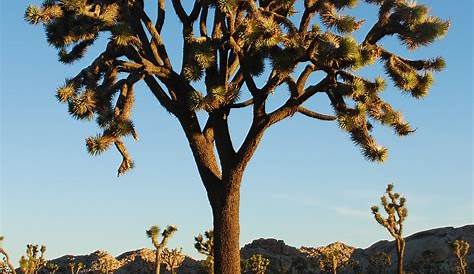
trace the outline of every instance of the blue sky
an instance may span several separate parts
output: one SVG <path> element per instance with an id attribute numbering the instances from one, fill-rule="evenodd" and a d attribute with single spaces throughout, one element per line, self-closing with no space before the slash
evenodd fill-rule
<path id="1" fill-rule="evenodd" d="M 84 139 L 99 132 L 94 124 L 75 120 L 67 115 L 66 106 L 57 103 L 54 97 L 56 88 L 68 77 L 73 76 L 101 50 L 106 37 L 81 61 L 71 66 L 58 63 L 55 50 L 47 45 L 42 28 L 28 25 L 22 19 L 26 4 L 39 1 L 0 1 L 1 21 L 0 115 L 1 131 L 1 196 L 0 233 L 7 238 L 5 245 L 16 262 L 28 242 L 48 245 L 48 258 L 69 254 L 85 254 L 101 248 L 116 255 L 129 250 L 150 246 L 144 232 L 149 225 L 176 224 L 180 229 L 170 243 L 171 247 L 183 247 L 186 253 L 197 256 L 193 248 L 193 237 L 211 226 L 211 211 L 184 136 L 176 120 L 160 107 L 148 90 L 141 84 L 137 89 L 137 100 L 134 116 L 141 138 L 137 143 L 130 141 L 128 146 L 137 165 L 131 173 L 119 178 L 114 175 L 121 159 L 114 149 L 98 157 L 90 157 L 85 150 Z M 389 86 L 382 96 L 400 110 L 418 131 L 414 135 L 404 138 L 395 137 L 390 129 L 378 127 L 374 131 L 379 142 L 390 149 L 388 162 L 381 164 L 371 163 L 365 160 L 346 134 L 333 123 L 321 122 L 297 115 L 270 129 L 245 174 L 242 190 L 241 215 L 241 244 L 262 237 L 275 237 L 295 246 L 319 246 L 338 240 L 356 246 L 365 247 L 380 239 L 388 239 L 388 233 L 375 223 L 369 211 L 389 182 L 395 183 L 396 189 L 407 197 L 409 212 L 406 228 L 407 234 L 434 227 L 463 225 L 473 222 L 472 126 L 473 80 L 472 1 L 460 0 L 454 6 L 451 1 L 419 1 L 431 5 L 434 14 L 452 20 L 452 27 L 447 37 L 428 48 L 410 52 L 399 46 L 394 38 L 384 40 L 386 46 L 411 58 L 443 55 L 447 62 L 447 69 L 438 75 L 428 98 L 418 101 Z M 163 35 L 174 62 L 179 64 L 179 29 L 170 9 Z M 234 112 L 230 120 L 236 143 L 240 143 L 249 124 L 249 111 Z M 376 10 L 364 5 L 349 12 L 373 22 Z M 308 105 L 322 111 L 329 110 L 327 99 L 317 96 Z M 380 65 L 360 73 L 369 76 L 381 74 Z M 274 106 L 283 100 L 278 91 L 269 104 Z"/>

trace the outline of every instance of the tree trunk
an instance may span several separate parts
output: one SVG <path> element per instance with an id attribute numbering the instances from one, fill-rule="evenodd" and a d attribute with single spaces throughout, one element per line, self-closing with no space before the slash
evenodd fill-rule
<path id="1" fill-rule="evenodd" d="M 403 263 L 404 265 L 404 256 L 405 246 L 405 242 L 403 238 L 396 240 L 397 244 L 397 254 L 398 258 L 397 273 L 400 274 L 404 274 Z"/>
<path id="2" fill-rule="evenodd" d="M 214 238 L 214 274 L 240 274 L 240 247 L 239 236 L 240 232 L 239 217 L 240 195 L 240 190 L 241 172 L 236 172 L 234 179 L 229 182 L 223 182 L 221 187 L 215 192 L 209 195 L 211 202 L 213 212 Z"/>
<path id="3" fill-rule="evenodd" d="M 161 251 L 158 249 L 156 249 L 155 254 L 155 274 L 160 274 L 161 258 Z"/>

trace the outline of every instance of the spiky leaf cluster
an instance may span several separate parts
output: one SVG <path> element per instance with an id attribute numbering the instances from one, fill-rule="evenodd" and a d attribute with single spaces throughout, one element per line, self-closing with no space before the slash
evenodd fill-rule
<path id="1" fill-rule="evenodd" d="M 218 86 L 210 89 L 204 97 L 201 93 L 196 91 L 193 95 L 189 97 L 189 108 L 193 110 L 204 110 L 208 112 L 211 112 L 217 109 L 221 106 L 226 102 L 233 99 L 233 93 L 229 92 L 222 86 Z"/>
<path id="2" fill-rule="evenodd" d="M 399 38 L 406 44 L 408 48 L 413 49 L 430 44 L 435 40 L 445 35 L 449 28 L 451 22 L 442 20 L 436 17 L 430 16 L 428 7 L 409 1 L 401 1 L 396 6 L 392 15 L 392 20 L 401 24 L 403 29 L 398 32 Z"/>
<path id="3" fill-rule="evenodd" d="M 198 252 L 204 255 L 211 256 L 213 256 L 214 252 L 214 234 L 212 230 L 207 230 L 209 231 L 205 231 L 204 236 L 201 234 L 195 237 L 195 244 L 194 246 Z"/>
<path id="4" fill-rule="evenodd" d="M 271 17 L 260 16 L 250 20 L 248 20 L 244 36 L 244 39 L 247 45 L 251 47 L 256 51 L 266 50 L 279 44 L 279 43 L 284 41 L 284 36 L 280 27 L 278 23 Z"/>
<path id="5" fill-rule="evenodd" d="M 386 58 L 385 63 L 385 69 L 390 78 L 392 79 L 395 85 L 403 91 L 409 92 L 413 97 L 417 98 L 421 98 L 427 95 L 429 90 L 433 83 L 433 77 L 430 71 L 426 71 L 420 75 L 417 70 L 408 63 L 395 56 L 391 56 Z M 437 62 L 434 66 L 440 65 Z"/>
<path id="6" fill-rule="evenodd" d="M 205 269 L 209 274 L 213 274 L 214 268 L 214 235 L 213 230 L 207 230 L 209 231 L 205 231 L 204 236 L 200 234 L 194 238 L 195 242 L 194 246 L 197 251 L 202 254 L 206 256 L 203 266 Z"/>
<path id="7" fill-rule="evenodd" d="M 341 9 L 347 7 L 354 7 L 358 1 L 322 1 L 319 4 L 319 8 L 322 22 L 329 28 L 333 28 L 342 33 L 350 33 L 355 31 L 359 29 L 364 22 L 365 21 L 358 21 L 355 17 L 348 15 L 342 15 L 338 13 L 338 9 Z"/>
<path id="8" fill-rule="evenodd" d="M 90 120 L 95 118 L 102 132 L 86 140 L 87 149 L 94 156 L 115 145 L 122 156 L 119 175 L 135 166 L 121 139 L 131 134 L 137 140 L 137 133 L 130 117 L 134 84 L 144 79 L 153 90 L 160 102 L 169 111 L 176 115 L 183 106 L 192 113 L 201 110 L 211 113 L 224 113 L 239 104 L 234 104 L 243 86 L 248 87 L 252 97 L 260 96 L 264 100 L 282 84 L 289 84 L 291 97 L 282 108 L 293 108 L 282 112 L 291 116 L 314 93 L 304 96 L 312 72 L 326 73 L 325 84 L 318 92 L 326 93 L 331 101 L 339 124 L 368 159 L 382 162 L 387 156 L 387 149 L 377 143 L 371 134 L 372 120 L 392 128 L 397 135 L 404 136 L 414 132 L 401 113 L 380 98 L 379 94 L 386 85 L 382 77 L 371 81 L 355 75 L 356 70 L 381 61 L 385 64 L 385 72 L 398 88 L 417 98 L 425 97 L 433 82 L 432 72 L 441 70 L 445 65 L 443 58 L 423 60 L 408 60 L 383 48 L 378 42 L 384 37 L 397 36 L 410 50 L 427 45 L 446 34 L 450 22 L 431 16 L 428 7 L 407 0 L 393 1 L 365 0 L 379 6 L 378 22 L 372 26 L 363 41 L 359 41 L 353 33 L 359 29 L 365 21 L 350 14 L 350 9 L 357 5 L 357 0 L 304 0 L 301 21 L 292 17 L 298 6 L 294 0 L 266 0 L 254 1 L 224 0 L 198 1 L 188 15 L 179 1 L 173 1 L 173 7 L 183 26 L 183 60 L 180 71 L 173 67 L 161 35 L 163 14 L 153 23 L 142 1 L 80 0 L 47 0 L 40 6 L 29 6 L 25 12 L 25 20 L 32 24 L 44 24 L 48 42 L 58 50 L 60 62 L 71 63 L 82 57 L 103 32 L 110 36 L 107 48 L 92 63 L 57 91 L 58 101 L 68 104 L 70 114 L 77 119 Z M 266 70 L 270 70 L 268 81 L 259 88 L 253 78 L 263 74 Z M 206 94 L 201 94 L 191 85 L 204 78 Z M 298 68 L 303 64 L 312 68 L 308 75 L 299 74 Z M 209 20 L 210 9 L 215 9 L 214 20 Z M 118 79 L 127 73 L 127 79 Z M 167 90 L 160 91 L 162 83 Z"/>
<path id="9" fill-rule="evenodd" d="M 170 225 L 165 228 L 161 234 L 161 242 L 159 239 L 160 234 L 161 230 L 158 226 L 153 226 L 146 230 L 146 235 L 151 239 L 153 244 L 156 249 L 163 250 L 166 246 L 169 239 L 177 230 L 177 226 Z"/>
<path id="10" fill-rule="evenodd" d="M 114 3 L 110 1 L 65 0 L 58 0 L 52 1 L 46 0 L 41 7 L 32 5 L 28 6 L 25 12 L 25 20 L 32 24 L 43 23 L 45 26 L 48 42 L 58 49 L 59 61 L 66 63 L 71 63 L 83 57 L 87 48 L 93 44 L 101 31 L 109 31 L 120 19 L 121 8 L 118 3 Z"/>

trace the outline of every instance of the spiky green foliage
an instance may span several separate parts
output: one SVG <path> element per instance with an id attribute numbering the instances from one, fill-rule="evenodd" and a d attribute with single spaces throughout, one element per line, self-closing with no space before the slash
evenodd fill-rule
<path id="1" fill-rule="evenodd" d="M 455 256 L 457 260 L 456 271 L 457 274 L 467 274 L 467 267 L 468 265 L 466 260 L 469 250 L 470 246 L 468 242 L 463 240 L 455 240 L 452 244 L 452 248 Z"/>
<path id="2" fill-rule="evenodd" d="M 176 274 L 178 269 L 182 264 L 184 262 L 185 256 L 182 251 L 182 249 L 176 249 L 178 248 L 172 249 L 164 248 L 161 255 L 161 259 L 162 261 L 165 265 L 167 270 L 171 272 L 172 274 Z"/>
<path id="3" fill-rule="evenodd" d="M 95 120 L 102 132 L 86 140 L 87 148 L 92 155 L 96 155 L 111 147 L 115 147 L 123 158 L 118 170 L 119 175 L 131 169 L 134 164 L 123 139 L 128 136 L 138 137 L 131 116 L 134 100 L 134 86 L 143 79 L 161 106 L 178 119 L 185 132 L 212 204 L 235 201 L 227 196 L 239 191 L 241 176 L 257 148 L 266 130 L 273 125 L 298 113 L 320 120 L 336 121 L 369 160 L 382 161 L 387 158 L 387 149 L 377 143 L 371 132 L 373 120 L 392 128 L 400 136 L 414 132 L 401 114 L 379 96 L 386 84 L 382 77 L 371 81 L 356 74 L 358 70 L 380 61 L 385 64 L 385 74 L 397 87 L 415 98 L 425 97 L 433 81 L 432 73 L 445 67 L 443 59 L 411 60 L 384 48 L 380 41 L 385 37 L 395 37 L 410 49 L 426 46 L 445 34 L 450 23 L 431 15 L 427 8 L 407 0 L 388 1 L 366 0 L 378 9 L 377 19 L 364 36 L 355 33 L 365 21 L 354 16 L 349 9 L 356 6 L 356 0 L 311 0 L 299 2 L 292 0 L 263 0 L 255 1 L 223 0 L 195 1 L 192 9 L 183 8 L 183 1 L 172 0 L 172 7 L 182 26 L 176 33 L 183 40 L 181 62 L 172 59 L 161 33 L 169 13 L 163 1 L 47 0 L 42 6 L 29 6 L 24 14 L 27 22 L 44 26 L 48 43 L 57 49 L 62 62 L 70 63 L 80 59 L 101 35 L 109 39 L 105 49 L 87 66 L 58 90 L 58 100 L 68 104 L 71 116 L 83 120 Z M 228 122 L 230 116 L 236 113 L 233 108 L 253 107 L 251 127 L 239 149 L 234 146 Z M 324 94 L 329 98 L 335 115 L 323 115 L 302 106 L 317 94 Z M 231 256 L 232 274 L 239 273 L 238 251 L 233 240 L 233 252 L 219 249 L 215 267 L 221 273 L 220 257 Z M 272 94 L 284 97 L 284 103 L 270 111 L 266 103 Z M 157 19 L 151 18 L 146 12 L 157 9 L 148 5 L 158 5 Z M 247 92 L 245 102 L 235 102 L 242 92 Z M 206 112 L 208 122 L 202 123 L 199 111 Z M 228 191 L 220 189 L 228 183 L 236 185 Z M 289 87 L 289 92 L 279 92 L 282 85 Z M 222 182 L 236 177 L 237 182 Z M 238 211 L 238 204 L 231 208 Z"/>
<path id="4" fill-rule="evenodd" d="M 402 1 L 396 6 L 391 20 L 401 23 L 403 27 L 403 31 L 398 32 L 399 37 L 410 49 L 414 49 L 418 47 L 427 45 L 446 34 L 451 22 L 442 20 L 440 18 L 429 16 L 429 10 L 427 6 L 416 4 L 416 2 Z"/>
<path id="5" fill-rule="evenodd" d="M 130 88 L 138 81 L 150 75 L 156 75 L 167 88 L 173 100 L 184 100 L 190 111 L 205 111 L 209 113 L 225 109 L 234 103 L 242 83 L 233 82 L 230 77 L 233 73 L 246 71 L 252 77 L 261 75 L 267 69 L 273 69 L 270 79 L 276 83 L 269 86 L 273 89 L 287 81 L 301 62 L 311 62 L 315 67 L 314 71 L 335 72 L 334 78 L 341 74 L 352 75 L 343 81 L 322 90 L 330 97 L 341 127 L 349 132 L 354 143 L 360 146 L 364 155 L 370 160 L 383 161 L 387 155 L 387 150 L 376 142 L 369 132 L 372 127 L 367 118 L 378 120 L 383 125 L 391 126 L 398 135 L 407 135 L 413 131 L 400 113 L 392 109 L 389 103 L 382 101 L 377 95 L 385 86 L 383 79 L 379 78 L 371 82 L 352 74 L 355 70 L 372 64 L 381 59 L 385 64 L 386 73 L 397 87 L 417 98 L 425 97 L 433 83 L 432 71 L 439 71 L 446 65 L 441 57 L 425 60 L 408 60 L 386 50 L 376 42 L 384 36 L 395 35 L 411 49 L 427 45 L 446 34 L 449 23 L 431 15 L 427 7 L 410 1 L 385 2 L 372 0 L 367 2 L 380 6 L 381 22 L 373 27 L 363 42 L 357 41 L 351 33 L 359 29 L 364 21 L 349 15 L 340 14 L 341 10 L 356 7 L 358 0 L 318 1 L 305 1 L 305 12 L 298 28 L 289 18 L 295 11 L 295 1 L 285 0 L 250 2 L 246 4 L 235 0 L 216 0 L 201 3 L 203 9 L 194 10 L 204 17 L 209 8 L 219 9 L 227 19 L 225 29 L 221 22 L 211 35 L 207 34 L 205 21 L 201 21 L 201 35 L 196 36 L 187 26 L 184 32 L 184 60 L 180 75 L 162 71 L 170 70 L 167 53 L 159 32 L 150 25 L 142 6 L 130 6 L 120 1 L 63 0 L 47 0 L 40 6 L 29 5 L 25 12 L 25 20 L 32 24 L 44 24 L 49 44 L 58 49 L 59 61 L 66 63 L 71 63 L 83 57 L 101 33 L 110 33 L 110 41 L 107 50 L 88 67 L 57 90 L 57 97 L 60 102 L 67 102 L 70 114 L 75 118 L 89 120 L 95 117 L 99 125 L 105 130 L 101 135 L 105 140 L 94 137 L 87 138 L 87 148 L 91 154 L 96 155 L 115 144 L 123 158 L 120 175 L 134 165 L 121 139 L 129 135 L 137 136 L 129 117 L 129 111 L 116 111 L 127 96 L 120 96 L 113 106 L 114 95 L 126 85 Z M 171 83 L 185 82 L 186 89 L 190 87 L 190 83 L 206 79 L 206 95 L 193 89 L 177 99 L 175 92 L 184 88 Z M 308 29 L 310 21 L 304 22 L 305 18 L 311 18 L 312 14 L 319 14 L 326 31 L 317 24 Z M 355 100 L 365 110 L 352 109 L 345 104 L 345 97 Z M 224 33 L 230 29 L 229 22 L 234 22 L 232 39 Z M 118 72 L 130 73 L 130 78 L 118 80 Z M 153 40 L 145 39 L 144 26 L 137 23 L 143 23 Z M 183 10 L 177 9 L 178 17 L 183 20 Z"/>
<path id="6" fill-rule="evenodd" d="M 383 217 L 379 211 L 379 206 L 372 206 L 371 209 L 375 219 L 379 224 L 386 228 L 392 237 L 395 238 L 397 250 L 398 262 L 398 273 L 403 274 L 403 261 L 405 245 L 405 241 L 403 235 L 404 222 L 408 215 L 408 211 L 406 207 L 406 198 L 403 197 L 398 193 L 393 192 L 394 184 L 389 184 L 386 189 L 385 195 L 382 195 L 380 199 L 383 208 L 387 216 Z"/>
<path id="7" fill-rule="evenodd" d="M 213 274 L 214 272 L 214 235 L 213 230 L 207 230 L 209 231 L 205 231 L 204 236 L 200 234 L 194 238 L 195 242 L 194 246 L 198 252 L 206 256 L 206 258 L 203 264 L 203 267 L 205 271 L 209 274 Z"/>
<path id="8" fill-rule="evenodd" d="M 244 273 L 255 274 L 263 274 L 267 273 L 267 270 L 270 263 L 270 260 L 264 257 L 260 254 L 253 254 L 251 257 L 243 262 L 243 266 Z"/>

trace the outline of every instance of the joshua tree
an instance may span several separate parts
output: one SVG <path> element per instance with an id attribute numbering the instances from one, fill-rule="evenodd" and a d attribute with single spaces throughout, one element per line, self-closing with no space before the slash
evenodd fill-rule
<path id="1" fill-rule="evenodd" d="M 162 260 L 165 265 L 167 270 L 171 272 L 172 274 L 176 274 L 177 273 L 177 269 L 181 266 L 185 259 L 185 255 L 183 254 L 182 249 L 175 249 L 169 250 L 168 248 L 164 248 L 162 252 L 161 257 Z"/>
<path id="2" fill-rule="evenodd" d="M 205 231 L 204 236 L 200 234 L 199 235 L 195 237 L 195 244 L 194 246 L 198 252 L 206 256 L 206 259 L 204 263 L 204 267 L 209 274 L 213 274 L 214 272 L 214 235 L 213 230 L 207 230 L 209 231 Z"/>
<path id="3" fill-rule="evenodd" d="M 337 274 L 337 270 L 342 266 L 341 264 L 342 254 L 341 250 L 333 249 L 328 249 L 323 252 L 319 262 L 320 266 L 321 269 L 330 272 L 334 274 Z"/>
<path id="4" fill-rule="evenodd" d="M 370 262 L 369 268 L 371 271 L 370 273 L 384 274 L 387 273 L 387 269 L 391 264 L 391 256 L 388 254 L 384 252 L 378 252 L 373 255 L 369 257 L 369 264 Z"/>
<path id="5" fill-rule="evenodd" d="M 444 59 L 410 60 L 384 48 L 381 42 L 384 37 L 395 36 L 410 50 L 426 46 L 446 34 L 450 23 L 430 15 L 428 7 L 406 0 L 364 0 L 379 8 L 378 18 L 361 40 L 356 40 L 352 34 L 365 22 L 349 15 L 342 15 L 339 11 L 357 6 L 357 0 L 248 0 L 202 0 L 188 1 L 172 0 L 172 5 L 177 17 L 182 24 L 182 56 L 171 56 L 162 35 L 165 19 L 165 0 L 150 1 L 136 0 L 45 0 L 42 6 L 29 6 L 24 17 L 31 24 L 44 24 L 48 43 L 58 49 L 60 62 L 71 63 L 80 59 L 101 34 L 110 35 L 110 39 L 102 53 L 88 66 L 58 89 L 57 97 L 60 102 L 67 103 L 70 114 L 77 119 L 90 120 L 95 118 L 103 132 L 86 140 L 87 149 L 93 156 L 115 146 L 123 158 L 117 173 L 123 174 L 135 165 L 122 140 L 130 135 L 138 139 L 137 130 L 131 120 L 135 84 L 143 80 L 163 108 L 177 118 L 187 138 L 212 209 L 215 238 L 215 273 L 231 274 L 240 273 L 239 230 L 240 187 L 243 175 L 265 132 L 273 125 L 298 113 L 323 121 L 336 121 L 369 160 L 382 162 L 387 156 L 387 149 L 378 144 L 370 132 L 374 121 L 393 128 L 396 134 L 403 136 L 414 132 L 401 114 L 379 96 L 386 84 L 382 77 L 370 80 L 357 75 L 355 71 L 379 61 L 385 65 L 385 72 L 398 88 L 416 98 L 425 97 L 433 81 L 432 71 L 440 71 L 444 66 Z M 229 130 L 229 115 L 239 113 L 236 108 L 252 108 L 251 126 L 240 147 L 235 146 Z M 334 115 L 322 114 L 302 106 L 316 94 L 326 94 L 334 110 Z M 266 108 L 267 98 L 280 95 L 286 101 L 274 110 Z M 157 20 L 152 22 L 144 3 L 157 5 Z M 207 121 L 201 124 L 197 114 L 200 110 L 207 115 Z M 289 93 L 278 87 L 287 85 Z M 172 59 L 183 60 L 179 66 Z M 203 94 L 196 89 L 203 86 Z M 313 20 L 317 14 L 321 20 Z"/>
<path id="6" fill-rule="evenodd" d="M 37 274 L 39 270 L 40 270 L 46 266 L 46 261 L 44 255 L 46 251 L 46 248 L 43 244 L 40 248 L 38 245 L 28 244 L 26 251 L 26 256 L 22 256 L 20 259 L 20 268 L 23 274 Z"/>
<path id="7" fill-rule="evenodd" d="M 380 199 L 383 207 L 387 215 L 387 218 L 383 218 L 379 211 L 379 206 L 372 206 L 371 209 L 376 221 L 387 229 L 391 236 L 395 239 L 396 245 L 398 262 L 397 266 L 398 274 L 404 274 L 403 266 L 403 262 L 405 246 L 405 241 L 403 237 L 403 223 L 407 217 L 408 212 L 406 206 L 406 199 L 399 194 L 393 192 L 393 184 L 389 184 L 386 189 L 386 195 L 382 195 Z"/>
<path id="8" fill-rule="evenodd" d="M 150 227 L 150 229 L 146 231 L 147 236 L 152 240 L 152 244 L 154 245 L 155 249 L 155 274 L 160 274 L 161 256 L 163 250 L 166 246 L 169 239 L 177 230 L 176 226 L 168 225 L 164 230 L 161 235 L 162 235 L 161 243 L 159 240 L 160 229 L 158 226 L 154 226 Z"/>
<path id="9" fill-rule="evenodd" d="M 459 240 L 455 240 L 452 244 L 453 251 L 457 259 L 456 273 L 459 274 L 467 274 L 467 266 L 466 257 L 468 253 L 470 246 L 468 242 L 467 241 Z"/>
<path id="10" fill-rule="evenodd" d="M 0 253 L 4 258 L 3 257 L 4 261 L 1 264 L 1 268 L 2 274 L 5 273 L 9 273 L 16 274 L 15 268 L 14 267 L 11 262 L 8 254 L 4 249 L 2 245 L 3 243 L 4 237 L 2 236 L 0 236 Z"/>
<path id="11" fill-rule="evenodd" d="M 68 266 L 70 274 L 76 274 L 81 273 L 79 272 L 85 268 L 85 265 L 81 262 L 75 262 L 75 258 L 73 257 L 72 257 L 69 259 Z"/>
<path id="12" fill-rule="evenodd" d="M 270 260 L 264 257 L 260 254 L 253 254 L 249 259 L 244 262 L 244 268 L 245 272 L 243 273 L 261 274 L 265 274 L 270 263 Z"/>
<path id="13" fill-rule="evenodd" d="M 57 264 L 51 263 L 47 263 L 45 268 L 49 271 L 50 274 L 54 274 L 59 270 L 59 266 Z"/>

